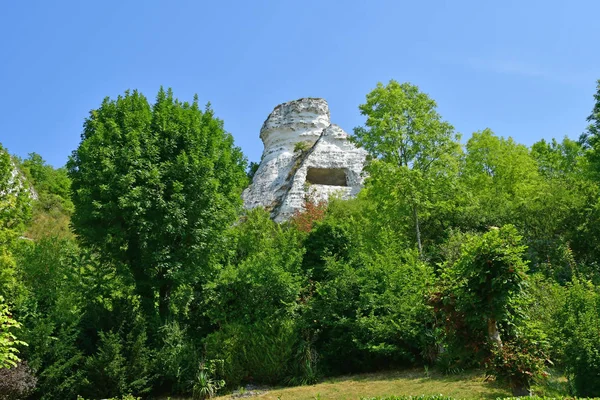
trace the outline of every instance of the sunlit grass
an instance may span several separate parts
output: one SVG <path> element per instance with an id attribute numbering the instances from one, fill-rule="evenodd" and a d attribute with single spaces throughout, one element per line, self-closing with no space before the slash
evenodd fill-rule
<path id="1" fill-rule="evenodd" d="M 441 394 L 459 399 L 466 398 L 478 398 L 491 399 L 510 396 L 510 391 L 492 382 L 485 381 L 485 376 L 480 372 L 472 372 L 449 376 L 435 372 L 426 373 L 424 370 L 412 369 L 404 371 L 364 374 L 328 379 L 321 383 L 313 385 L 274 389 L 253 398 L 278 400 L 305 399 L 332 399 L 337 400 L 392 395 L 432 395 Z M 232 397 L 229 395 L 225 395 L 218 398 L 222 400 Z"/>

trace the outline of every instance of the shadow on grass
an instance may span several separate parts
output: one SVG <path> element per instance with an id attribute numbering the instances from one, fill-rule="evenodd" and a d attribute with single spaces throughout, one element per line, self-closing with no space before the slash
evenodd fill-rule
<path id="1" fill-rule="evenodd" d="M 416 379 L 452 382 L 476 379 L 484 380 L 484 376 L 482 372 L 477 370 L 464 372 L 457 374 L 443 374 L 439 372 L 430 370 L 428 374 L 422 369 L 408 369 L 406 370 L 388 371 L 364 373 L 360 374 L 344 375 L 326 378 L 324 382 L 330 383 L 349 381 L 365 381 L 380 380 L 384 381 L 388 380 L 407 379 Z"/>

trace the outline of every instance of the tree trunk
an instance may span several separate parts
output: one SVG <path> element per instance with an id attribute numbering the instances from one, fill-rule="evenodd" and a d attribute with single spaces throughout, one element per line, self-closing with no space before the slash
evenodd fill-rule
<path id="1" fill-rule="evenodd" d="M 530 385 L 528 383 L 520 382 L 515 382 L 511 380 L 510 385 L 513 396 L 518 397 L 532 396 Z"/>
<path id="2" fill-rule="evenodd" d="M 417 243 L 418 247 L 419 255 L 422 255 L 422 249 L 421 236 L 419 223 L 417 207 L 415 204 L 413 207 L 413 214 L 415 225 Z"/>
<path id="3" fill-rule="evenodd" d="M 137 238 L 134 237 L 129 240 L 127 251 L 127 260 L 131 272 L 135 282 L 135 289 L 140 298 L 141 305 L 144 315 L 149 323 L 156 317 L 155 302 L 155 290 L 152 286 L 150 277 L 147 276 L 144 264 L 140 261 L 141 259 Z"/>
<path id="4" fill-rule="evenodd" d="M 169 308 L 170 304 L 171 288 L 171 284 L 162 284 L 159 289 L 159 315 L 162 323 L 166 322 L 169 316 L 170 311 Z"/>
<path id="5" fill-rule="evenodd" d="M 495 343 L 498 347 L 498 348 L 502 348 L 502 343 L 496 320 L 493 318 L 489 318 L 488 321 L 488 335 L 490 340 Z"/>

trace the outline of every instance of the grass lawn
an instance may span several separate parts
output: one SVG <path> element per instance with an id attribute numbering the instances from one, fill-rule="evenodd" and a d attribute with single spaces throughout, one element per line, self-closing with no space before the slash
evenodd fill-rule
<path id="1" fill-rule="evenodd" d="M 510 396 L 510 392 L 492 382 L 484 382 L 485 376 L 480 372 L 473 372 L 457 375 L 448 376 L 431 371 L 428 378 L 423 370 L 413 369 L 403 371 L 355 375 L 330 379 L 316 385 L 282 388 L 275 388 L 253 398 L 269 400 L 316 399 L 338 400 L 391 395 L 431 395 L 440 394 L 457 398 L 478 398 L 491 399 Z M 229 399 L 232 395 L 226 395 L 216 398 L 222 400 Z"/>

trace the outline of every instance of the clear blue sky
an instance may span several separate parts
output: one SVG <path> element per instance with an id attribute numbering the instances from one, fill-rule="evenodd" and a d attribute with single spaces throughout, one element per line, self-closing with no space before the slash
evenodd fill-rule
<path id="1" fill-rule="evenodd" d="M 440 113 L 467 139 L 473 131 L 489 127 L 499 134 L 529 145 L 542 138 L 577 137 L 586 127 L 585 119 L 592 109 L 596 78 L 600 78 L 600 1 L 377 1 L 326 0 L 162 1 L 22 1 L 4 1 L 0 9 L 0 82 L 4 94 L 0 99 L 0 142 L 14 154 L 24 157 L 31 152 L 38 152 L 51 164 L 61 167 L 78 144 L 83 120 L 106 96 L 115 97 L 128 88 L 137 88 L 153 100 L 159 86 L 172 87 L 177 98 L 189 101 L 196 92 L 202 103 L 211 102 L 215 111 L 250 160 L 258 161 L 263 148 L 258 135 L 263 121 L 277 104 L 302 97 L 322 97 L 328 100 L 333 121 L 349 132 L 364 121 L 356 108 L 378 81 L 410 81 L 437 101 Z"/>

